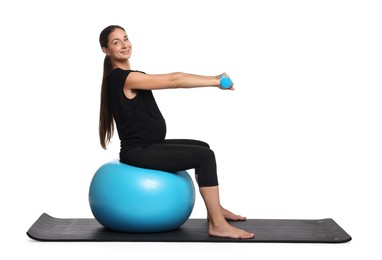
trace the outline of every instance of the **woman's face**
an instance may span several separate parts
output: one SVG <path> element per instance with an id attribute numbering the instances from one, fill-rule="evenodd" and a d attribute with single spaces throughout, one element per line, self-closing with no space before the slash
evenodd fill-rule
<path id="1" fill-rule="evenodd" d="M 105 54 L 109 55 L 112 60 L 114 60 L 122 62 L 127 60 L 130 58 L 132 50 L 132 46 L 128 38 L 128 37 L 124 31 L 120 29 L 116 29 L 109 35 L 108 39 L 109 39 L 107 48 L 102 48 Z"/>

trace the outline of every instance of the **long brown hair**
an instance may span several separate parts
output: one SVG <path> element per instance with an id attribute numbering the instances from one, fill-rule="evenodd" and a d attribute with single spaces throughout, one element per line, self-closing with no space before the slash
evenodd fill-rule
<path id="1" fill-rule="evenodd" d="M 100 110 L 99 125 L 99 135 L 101 146 L 106 150 L 107 145 L 110 141 L 114 133 L 114 119 L 111 101 L 110 93 L 109 80 L 109 76 L 113 68 L 113 66 L 110 57 L 106 54 L 104 61 L 104 66 L 102 83 L 101 90 Z M 116 29 L 121 29 L 125 31 L 121 26 L 115 25 L 111 25 L 102 30 L 100 35 L 99 40 L 101 47 L 108 48 L 109 35 Z"/>

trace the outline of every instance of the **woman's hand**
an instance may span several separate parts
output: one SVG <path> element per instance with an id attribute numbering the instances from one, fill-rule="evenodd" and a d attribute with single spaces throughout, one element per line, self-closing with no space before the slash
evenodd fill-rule
<path id="1" fill-rule="evenodd" d="M 234 90 L 233 84 L 234 85 L 233 81 L 231 79 L 228 74 L 224 73 L 221 74 L 216 77 L 219 79 L 219 88 L 223 90 Z M 225 86 L 222 86 L 221 82 L 222 78 L 229 78 L 231 82 L 231 85 L 229 87 Z"/>

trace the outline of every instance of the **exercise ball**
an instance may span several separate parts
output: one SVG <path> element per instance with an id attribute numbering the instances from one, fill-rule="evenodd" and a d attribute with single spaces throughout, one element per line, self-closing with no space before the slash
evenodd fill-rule
<path id="1" fill-rule="evenodd" d="M 195 201 L 195 191 L 193 182 L 187 171 L 182 171 L 174 173 L 136 167 L 125 164 L 118 161 L 114 161 L 103 164 L 97 171 L 92 178 L 89 190 L 89 202 L 91 210 L 96 220 L 105 227 L 111 230 L 123 232 L 145 233 L 169 231 L 177 229 L 187 221 L 193 209 Z"/>

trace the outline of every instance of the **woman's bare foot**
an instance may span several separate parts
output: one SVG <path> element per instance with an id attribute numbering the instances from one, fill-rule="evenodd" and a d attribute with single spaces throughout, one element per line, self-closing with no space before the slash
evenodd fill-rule
<path id="1" fill-rule="evenodd" d="M 245 231 L 232 226 L 228 223 L 227 222 L 222 224 L 218 226 L 214 226 L 210 221 L 209 226 L 209 232 L 208 232 L 210 236 L 219 237 L 231 238 L 238 239 L 250 239 L 254 237 L 254 234 Z"/>
<path id="2" fill-rule="evenodd" d="M 223 215 L 226 220 L 237 221 L 245 221 L 246 219 L 246 217 L 232 213 L 232 212 L 222 207 L 221 206 L 221 211 Z M 207 215 L 207 220 L 209 219 Z"/>
<path id="3" fill-rule="evenodd" d="M 242 221 L 246 220 L 246 217 L 232 213 L 232 212 L 222 207 L 221 208 L 222 213 L 225 218 L 225 219 L 229 220 L 238 221 Z"/>
<path id="4" fill-rule="evenodd" d="M 208 217 L 209 215 L 209 227 L 208 234 L 211 236 L 221 237 L 242 239 L 246 239 L 253 238 L 254 234 L 245 231 L 230 225 L 227 221 L 225 217 L 237 219 L 244 218 L 242 217 L 222 208 L 220 203 L 219 196 L 219 186 L 209 186 L 207 187 L 202 187 L 199 189 L 206 206 Z"/>

